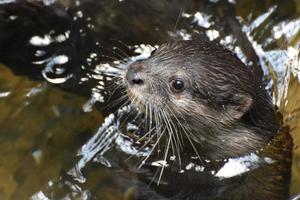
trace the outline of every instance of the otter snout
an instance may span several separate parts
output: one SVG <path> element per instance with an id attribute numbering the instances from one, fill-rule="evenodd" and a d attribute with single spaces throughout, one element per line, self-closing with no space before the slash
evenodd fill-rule
<path id="1" fill-rule="evenodd" d="M 132 85 L 143 85 L 144 83 L 144 81 L 141 75 L 141 74 L 138 73 L 131 70 L 127 72 L 127 74 L 126 78 L 129 84 Z"/>
<path id="2" fill-rule="evenodd" d="M 126 74 L 126 79 L 129 84 L 129 85 L 134 86 L 141 86 L 145 84 L 144 69 L 143 71 L 144 67 L 140 64 L 134 63 L 130 65 L 129 64 Z"/>

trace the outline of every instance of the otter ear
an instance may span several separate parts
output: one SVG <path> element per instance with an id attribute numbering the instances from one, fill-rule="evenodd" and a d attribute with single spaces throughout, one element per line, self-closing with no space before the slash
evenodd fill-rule
<path id="1" fill-rule="evenodd" d="M 228 107 L 228 109 L 229 115 L 235 119 L 239 119 L 248 111 L 249 111 L 252 106 L 253 102 L 253 100 L 251 96 L 243 94 L 235 94 L 232 100 L 233 104 L 230 104 Z"/>

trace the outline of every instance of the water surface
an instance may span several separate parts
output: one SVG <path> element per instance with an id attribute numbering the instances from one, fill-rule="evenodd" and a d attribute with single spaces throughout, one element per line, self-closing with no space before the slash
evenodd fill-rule
<path id="1" fill-rule="evenodd" d="M 114 87 L 109 77 L 103 77 L 101 71 L 119 65 L 124 59 L 150 50 L 161 43 L 177 39 L 204 38 L 218 42 L 237 53 L 248 66 L 263 70 L 257 70 L 257 76 L 263 76 L 267 88 L 283 115 L 284 123 L 290 127 L 295 146 L 294 150 L 290 194 L 300 193 L 300 127 L 299 118 L 300 94 L 299 79 L 300 1 L 261 1 L 257 0 L 237 1 L 220 1 L 216 0 L 204 1 L 146 1 L 136 0 L 114 1 L 110 0 L 46 1 L 28 4 L 24 1 L 0 1 L 0 30 L 5 31 L 0 37 L 0 61 L 4 64 L 0 66 L 0 176 L 0 199 L 63 199 L 120 199 L 132 192 L 134 178 L 129 176 L 133 181 L 129 184 L 116 175 L 120 172 L 117 164 L 112 167 L 101 157 L 97 156 L 97 151 L 90 157 L 78 154 L 82 148 L 98 131 L 105 118 L 119 107 L 118 105 L 106 107 L 114 100 Z M 81 171 L 75 170 L 77 176 L 70 176 L 70 171 L 85 157 Z M 114 157 L 113 161 L 117 161 L 122 152 L 113 150 L 108 154 Z"/>

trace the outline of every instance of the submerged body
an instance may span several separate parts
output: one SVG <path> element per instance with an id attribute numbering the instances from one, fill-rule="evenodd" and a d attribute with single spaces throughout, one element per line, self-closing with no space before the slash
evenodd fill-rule
<path id="1" fill-rule="evenodd" d="M 217 45 L 202 41 L 183 41 L 163 45 L 158 49 L 147 59 L 134 62 L 128 65 L 123 79 L 130 99 L 137 108 L 145 113 L 147 119 L 156 125 L 155 133 L 148 133 L 149 137 L 154 134 L 154 148 L 159 149 L 151 154 L 143 168 L 147 171 L 141 177 L 145 184 L 138 185 L 137 199 L 275 199 L 286 199 L 288 195 L 288 186 L 290 175 L 291 153 L 292 144 L 291 139 L 286 131 L 279 131 L 280 125 L 272 102 L 262 84 L 261 80 L 257 80 L 253 72 L 249 69 L 231 52 Z M 152 187 L 148 188 L 149 183 Z"/>

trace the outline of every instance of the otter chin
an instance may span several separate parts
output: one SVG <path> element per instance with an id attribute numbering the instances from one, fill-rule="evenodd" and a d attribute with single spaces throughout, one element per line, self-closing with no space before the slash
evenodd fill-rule
<path id="1" fill-rule="evenodd" d="M 292 143 L 288 133 L 280 130 L 282 129 L 272 101 L 264 87 L 262 81 L 257 78 L 252 70 L 244 65 L 235 54 L 212 42 L 190 40 L 174 42 L 162 45 L 157 49 L 146 59 L 133 62 L 128 64 L 124 73 L 123 82 L 132 105 L 140 110 L 145 114 L 145 118 L 155 125 L 154 133 L 158 137 L 152 137 L 156 146 L 164 147 L 163 153 L 153 151 L 152 155 L 147 157 L 148 161 L 144 166 L 147 173 L 142 175 L 141 179 L 145 185 L 139 185 L 136 199 L 272 199 L 285 199 L 288 195 L 288 186 L 290 175 L 291 153 Z M 218 176 L 231 165 L 226 162 L 239 158 L 244 161 L 248 159 L 245 171 L 231 175 Z M 159 166 L 155 161 L 164 159 L 164 164 Z M 250 193 L 260 186 L 255 195 Z M 149 188 L 148 185 L 154 182 L 158 183 Z M 231 171 L 237 170 L 232 167 Z"/>

